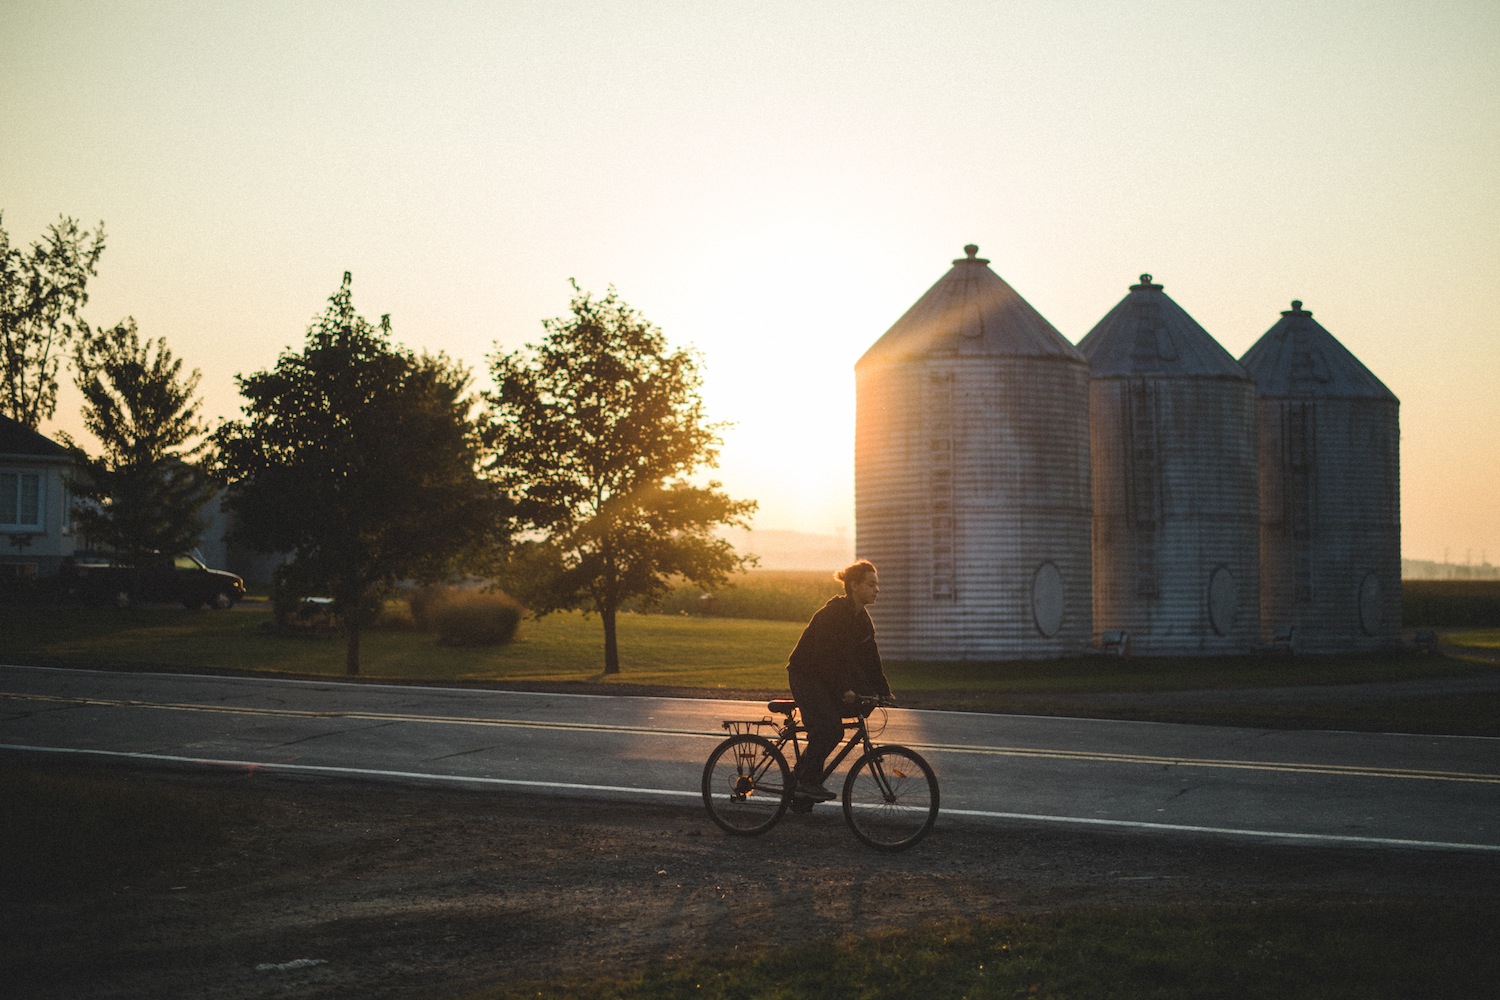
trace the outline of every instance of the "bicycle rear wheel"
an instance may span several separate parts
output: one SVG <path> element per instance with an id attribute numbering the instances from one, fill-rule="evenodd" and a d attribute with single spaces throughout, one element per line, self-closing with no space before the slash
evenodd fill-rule
<path id="1" fill-rule="evenodd" d="M 913 750 L 896 744 L 875 748 L 863 755 L 850 770 L 843 787 L 843 809 L 846 821 L 857 837 L 872 848 L 891 851 L 907 849 L 919 842 L 933 828 L 939 808 L 939 792 L 936 777 L 927 762 Z"/>
<path id="2" fill-rule="evenodd" d="M 710 755 L 703 771 L 702 792 L 705 807 L 715 823 L 729 834 L 754 835 L 767 831 L 781 819 L 789 805 L 790 771 L 784 757 L 768 739 L 754 735 L 738 735 L 724 741 Z"/>

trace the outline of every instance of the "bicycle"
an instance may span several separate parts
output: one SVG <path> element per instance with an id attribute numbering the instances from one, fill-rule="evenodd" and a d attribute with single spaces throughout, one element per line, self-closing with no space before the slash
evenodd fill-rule
<path id="1" fill-rule="evenodd" d="M 806 813 L 814 806 L 812 799 L 794 794 L 792 768 L 801 757 L 805 730 L 795 703 L 790 697 L 768 701 L 767 711 L 782 719 L 725 720 L 722 727 L 732 734 L 711 752 L 702 775 L 702 797 L 712 820 L 728 834 L 746 836 L 760 835 L 773 827 L 787 812 Z M 905 850 L 922 840 L 933 827 L 939 808 L 939 786 L 931 766 L 916 751 L 901 745 L 875 745 L 870 735 L 866 716 L 886 703 L 876 698 L 862 698 L 857 701 L 858 715 L 844 718 L 845 735 L 819 777 L 825 782 L 857 747 L 862 750 L 843 781 L 841 798 L 844 818 L 856 837 L 872 848 L 889 851 Z M 783 749 L 790 743 L 793 759 L 790 767 Z"/>

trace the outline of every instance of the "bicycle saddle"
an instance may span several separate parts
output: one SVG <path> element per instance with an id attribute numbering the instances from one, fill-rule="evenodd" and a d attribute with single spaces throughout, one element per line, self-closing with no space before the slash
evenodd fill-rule
<path id="1" fill-rule="evenodd" d="M 796 707 L 796 703 L 794 699 L 788 698 L 778 698 L 770 700 L 767 704 L 767 710 L 774 714 L 782 714 L 790 716 Z"/>

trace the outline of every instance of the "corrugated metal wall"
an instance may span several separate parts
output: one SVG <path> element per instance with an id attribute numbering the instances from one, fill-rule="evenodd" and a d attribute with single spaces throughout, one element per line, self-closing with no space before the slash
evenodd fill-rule
<path id="1" fill-rule="evenodd" d="M 928 660 L 1039 657 L 1073 654 L 1087 646 L 1091 636 L 1087 389 L 1084 366 L 1040 359 L 932 358 L 857 373 L 856 506 L 858 553 L 881 568 L 882 596 L 873 609 L 884 654 L 893 659 Z"/>
<path id="2" fill-rule="evenodd" d="M 1246 371 L 1145 274 L 1140 282 L 1078 345 L 1091 362 L 1094 629 L 1097 637 L 1108 630 L 1129 633 L 1131 652 L 1141 655 L 1224 654 L 1251 650 L 1259 640 L 1259 514 L 1255 389 Z"/>
<path id="3" fill-rule="evenodd" d="M 1401 636 L 1399 449 L 1399 404 L 1395 396 L 1296 303 L 1244 356 L 1243 362 L 1258 382 L 1263 637 L 1269 641 L 1290 634 L 1293 648 L 1298 652 L 1325 653 L 1379 649 L 1399 644 Z"/>
<path id="4" fill-rule="evenodd" d="M 872 610 L 885 657 L 904 660 L 1008 659 L 1076 654 L 1091 638 L 1088 370 L 1080 354 L 994 273 L 972 248 L 861 360 L 857 367 L 856 508 L 857 552 L 881 569 L 882 595 Z"/>

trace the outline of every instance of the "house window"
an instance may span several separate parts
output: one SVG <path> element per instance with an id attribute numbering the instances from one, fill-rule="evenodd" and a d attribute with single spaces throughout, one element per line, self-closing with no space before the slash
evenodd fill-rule
<path id="1" fill-rule="evenodd" d="M 38 473 L 11 471 L 0 471 L 0 529 L 42 529 L 42 476 Z"/>

